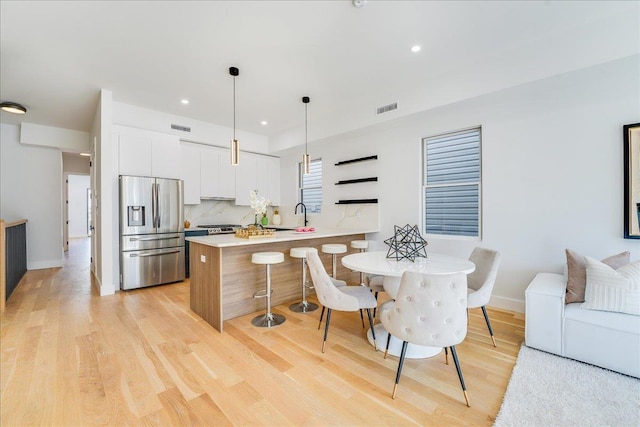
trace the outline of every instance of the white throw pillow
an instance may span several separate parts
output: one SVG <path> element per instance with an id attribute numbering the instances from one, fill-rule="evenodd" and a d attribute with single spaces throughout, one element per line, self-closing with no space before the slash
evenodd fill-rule
<path id="1" fill-rule="evenodd" d="M 619 312 L 640 315 L 640 259 L 615 270 L 602 262 L 585 256 L 586 264 L 586 280 L 585 301 L 580 308 L 596 310 Z"/>

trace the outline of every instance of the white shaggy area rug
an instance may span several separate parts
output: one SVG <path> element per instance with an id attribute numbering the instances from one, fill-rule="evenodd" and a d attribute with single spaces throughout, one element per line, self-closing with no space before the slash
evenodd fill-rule
<path id="1" fill-rule="evenodd" d="M 521 348 L 499 412 L 494 425 L 495 426 L 640 426 L 640 380 L 590 365 L 557 356 L 527 347 L 523 344 Z"/>

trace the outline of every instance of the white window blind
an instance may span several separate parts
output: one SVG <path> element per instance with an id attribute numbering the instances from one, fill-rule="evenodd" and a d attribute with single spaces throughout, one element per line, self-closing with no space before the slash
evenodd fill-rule
<path id="1" fill-rule="evenodd" d="M 424 181 L 423 185 L 424 221 L 424 233 L 431 234 L 480 237 L 481 169 L 481 127 L 468 130 L 449 133 L 423 139 L 424 159 Z"/>
<path id="2" fill-rule="evenodd" d="M 322 159 L 311 160 L 310 167 L 310 172 L 307 176 L 303 174 L 303 167 L 302 163 L 299 163 L 299 187 L 300 201 L 305 204 L 308 213 L 321 213 L 322 197 Z"/>

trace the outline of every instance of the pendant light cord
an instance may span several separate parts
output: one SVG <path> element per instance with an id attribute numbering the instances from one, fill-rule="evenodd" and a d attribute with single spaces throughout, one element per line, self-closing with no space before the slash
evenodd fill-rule
<path id="1" fill-rule="evenodd" d="M 308 127 L 307 120 L 307 111 L 308 105 L 309 104 L 305 103 L 305 154 L 309 155 L 308 154 L 308 140 L 307 131 Z"/>
<path id="2" fill-rule="evenodd" d="M 235 141 L 236 137 L 236 132 L 235 134 L 236 128 L 236 76 L 233 76 L 233 138 Z"/>

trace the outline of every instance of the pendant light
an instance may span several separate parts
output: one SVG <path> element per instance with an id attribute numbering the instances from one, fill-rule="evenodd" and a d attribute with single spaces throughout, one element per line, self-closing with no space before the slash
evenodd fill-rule
<path id="1" fill-rule="evenodd" d="M 229 67 L 229 73 L 233 78 L 233 138 L 230 142 L 230 161 L 231 165 L 238 165 L 239 161 L 239 142 L 236 138 L 235 132 L 236 130 L 236 105 L 235 86 L 235 82 L 236 78 L 239 74 L 239 69 L 235 67 Z"/>
<path id="2" fill-rule="evenodd" d="M 310 175 L 310 157 L 308 153 L 308 141 L 307 132 L 308 128 L 307 119 L 307 108 L 310 101 L 310 97 L 304 96 L 306 97 L 302 97 L 302 101 L 305 105 L 305 153 L 302 160 L 303 166 L 303 175 Z"/>

